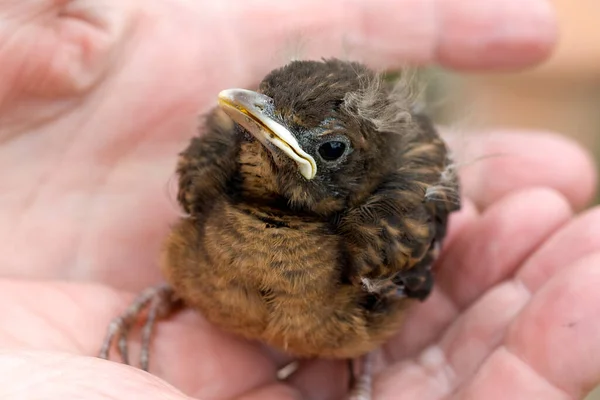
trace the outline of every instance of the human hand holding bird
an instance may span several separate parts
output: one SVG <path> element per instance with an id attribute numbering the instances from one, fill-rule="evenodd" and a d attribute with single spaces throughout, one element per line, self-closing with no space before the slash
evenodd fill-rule
<path id="1" fill-rule="evenodd" d="M 165 183 L 172 174 L 175 154 L 182 149 L 192 133 L 185 128 L 199 108 L 210 104 L 220 88 L 246 85 L 269 69 L 265 54 L 274 54 L 279 24 L 265 24 L 243 31 L 253 19 L 243 18 L 243 5 L 220 16 L 228 21 L 241 18 L 225 28 L 246 45 L 226 46 L 211 34 L 222 19 L 203 2 L 185 3 L 154 1 L 137 8 L 134 2 L 119 2 L 110 7 L 86 7 L 77 14 L 77 1 L 53 15 L 63 29 L 55 32 L 89 34 L 43 37 L 49 39 L 76 40 L 89 51 L 81 68 L 28 68 L 28 80 L 11 79 L 12 91 L 2 106 L 1 136 L 5 139 L 0 160 L 7 162 L 3 179 L 5 199 L 24 198 L 29 202 L 4 202 L 2 269 L 5 276 L 92 280 L 135 291 L 157 280 L 157 268 L 150 268 L 174 214 L 163 191 Z M 440 282 L 427 301 L 407 314 L 403 331 L 384 347 L 385 360 L 375 382 L 375 398 L 403 395 L 438 399 L 451 393 L 490 396 L 501 386 L 503 395 L 528 398 L 532 390 L 550 399 L 563 394 L 556 386 L 577 398 L 594 383 L 598 366 L 587 356 L 594 352 L 595 305 L 594 242 L 589 240 L 597 216 L 593 211 L 567 223 L 570 215 L 567 204 L 580 209 L 593 191 L 593 173 L 583 152 L 562 139 L 548 135 L 496 133 L 470 139 L 469 145 L 480 149 L 476 154 L 511 153 L 514 157 L 484 161 L 461 172 L 466 199 L 462 211 L 453 218 L 438 272 Z M 4 394 L 35 397 L 36 390 L 46 398 L 99 397 L 184 398 L 160 379 L 131 368 L 93 358 L 107 322 L 132 300 L 110 288 L 70 283 L 32 282 L 7 279 L 1 284 L 7 312 L 2 322 Z M 521 66 L 545 57 L 552 39 L 550 18 L 539 1 L 519 2 L 516 12 L 503 0 L 470 10 L 463 2 L 444 2 L 434 7 L 430 24 L 393 24 L 403 31 L 386 37 L 381 19 L 409 16 L 411 20 L 427 21 L 427 10 L 400 2 L 389 2 L 396 12 L 369 11 L 370 1 L 355 14 L 346 8 L 344 15 L 365 15 L 355 20 L 332 19 L 335 13 L 314 12 L 314 3 L 297 3 L 295 11 L 284 10 L 287 32 L 310 20 L 311 30 L 326 25 L 318 44 L 322 50 L 332 45 L 332 31 L 364 29 L 365 38 L 378 38 L 370 56 L 382 62 L 435 60 L 454 67 Z M 225 333 L 195 315 L 185 314 L 158 326 L 151 361 L 156 374 L 189 395 L 201 398 L 299 398 L 339 398 L 346 390 L 346 367 L 334 362 L 308 362 L 285 384 L 274 380 L 276 368 L 285 361 L 260 347 Z M 38 31 L 19 29 L 18 44 L 2 53 L 3 79 L 10 79 L 13 65 L 43 65 L 44 56 L 63 53 L 27 52 L 28 60 L 21 58 L 25 40 Z M 50 71 L 36 91 L 15 89 L 46 71 Z M 49 26 L 44 14 L 36 12 L 26 26 Z M 401 37 L 411 37 L 400 53 L 390 53 Z M 530 34 L 515 34 L 515 26 L 536 27 Z M 16 158 L 25 143 L 30 152 L 28 159 Z M 8 24 L 19 20 L 18 8 L 12 8 Z M 243 70 L 235 50 L 246 50 Z M 487 18 L 490 23 L 475 26 L 469 22 Z M 259 30 L 273 29 L 270 42 Z M 497 243 L 493 252 L 483 251 L 489 243 Z M 535 186 L 547 186 L 549 190 L 524 190 Z M 270 16 L 282 9 L 269 7 Z M 543 348 L 552 348 L 550 360 Z M 18 224 L 7 216 L 19 215 Z M 335 1 L 325 4 L 335 10 Z M 562 154 L 549 160 L 547 154 Z"/>

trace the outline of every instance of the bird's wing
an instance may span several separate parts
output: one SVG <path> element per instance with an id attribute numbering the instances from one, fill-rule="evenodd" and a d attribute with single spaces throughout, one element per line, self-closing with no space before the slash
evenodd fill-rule
<path id="1" fill-rule="evenodd" d="M 236 154 L 239 149 L 238 143 L 240 135 L 236 134 L 233 122 L 219 109 L 214 109 L 206 117 L 198 136 L 193 138 L 188 146 L 179 156 L 177 167 L 177 172 L 179 179 L 178 201 L 187 213 L 194 215 L 198 215 L 203 213 L 214 204 L 215 200 L 225 193 L 231 180 L 237 169 L 236 160 Z"/>
<path id="2" fill-rule="evenodd" d="M 432 284 L 431 265 L 436 257 L 439 246 L 446 233 L 447 221 L 450 213 L 460 208 L 459 185 L 443 141 L 432 131 L 423 131 L 422 140 L 413 142 L 401 153 L 402 161 L 398 169 L 387 177 L 371 195 L 360 205 L 349 210 L 340 220 L 340 230 L 346 238 L 347 248 L 351 256 L 353 268 L 351 275 L 365 286 L 365 290 L 387 292 L 391 290 L 407 296 L 423 299 L 430 293 Z"/>

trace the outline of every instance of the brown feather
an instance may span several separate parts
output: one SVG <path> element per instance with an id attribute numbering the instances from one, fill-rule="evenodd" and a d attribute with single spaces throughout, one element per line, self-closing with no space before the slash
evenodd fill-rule
<path id="1" fill-rule="evenodd" d="M 318 62 L 295 62 L 268 75 L 260 86 L 262 92 L 273 98 L 279 121 L 295 133 L 300 144 L 313 155 L 322 140 L 342 134 L 352 144 L 352 151 L 338 164 L 319 161 L 317 177 L 310 181 L 303 179 L 292 162 L 286 162 L 284 157 L 270 152 L 216 110 L 209 114 L 200 134 L 181 155 L 177 170 L 179 175 L 179 201 L 190 216 L 179 220 L 167 241 L 162 265 L 164 274 L 176 293 L 190 306 L 202 312 L 208 320 L 223 328 L 251 339 L 257 339 L 300 356 L 354 358 L 379 346 L 399 329 L 405 309 L 415 299 L 426 299 L 433 283 L 431 267 L 445 233 L 449 214 L 459 208 L 458 181 L 451 171 L 451 162 L 445 146 L 426 117 L 409 113 L 404 104 L 391 104 L 390 88 L 380 84 L 373 93 L 374 74 L 361 65 L 329 60 Z M 402 118 L 386 117 L 386 124 L 375 124 L 376 110 L 364 110 L 369 104 L 388 113 L 393 109 L 404 114 Z M 362 102 L 348 93 L 367 93 L 372 97 Z"/>

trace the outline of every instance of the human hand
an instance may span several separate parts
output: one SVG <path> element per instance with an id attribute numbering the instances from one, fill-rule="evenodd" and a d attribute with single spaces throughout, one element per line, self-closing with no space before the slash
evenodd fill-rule
<path id="1" fill-rule="evenodd" d="M 572 219 L 571 206 L 563 195 L 552 189 L 535 188 L 510 191 L 480 212 L 468 200 L 462 212 L 454 216 L 444 255 L 438 266 L 438 284 L 429 300 L 411 309 L 403 329 L 385 348 L 375 383 L 375 399 L 408 398 L 431 399 L 454 398 L 541 398 L 548 399 L 581 398 L 600 378 L 600 364 L 594 354 L 598 354 L 600 295 L 596 289 L 600 282 L 600 273 L 596 267 L 600 259 L 600 210 L 595 209 Z M 55 282 L 28 282 L 6 281 L 0 283 L 0 301 L 6 305 L 0 325 L 0 354 L 0 395 L 22 399 L 43 397 L 48 399 L 84 396 L 89 399 L 102 398 L 186 399 L 180 391 L 195 398 L 244 399 L 341 399 L 347 378 L 343 362 L 307 361 L 286 383 L 275 380 L 275 371 L 288 360 L 263 347 L 224 333 L 190 310 L 158 324 L 151 349 L 150 375 L 131 367 L 90 357 L 96 354 L 109 321 L 129 304 L 132 297 L 102 286 Z M 501 163 L 485 172 L 491 181 L 502 180 L 509 163 Z M 496 136 L 499 143 L 516 139 L 532 140 L 526 136 Z M 532 139 L 539 146 L 550 146 L 551 139 Z M 467 179 L 467 190 L 477 197 L 477 188 Z M 140 349 L 134 332 L 131 348 Z M 515 188 L 524 182 L 513 180 Z"/>
<path id="2" fill-rule="evenodd" d="M 523 66 L 545 57 L 553 41 L 551 16 L 530 16 L 521 1 L 512 13 L 501 13 L 507 2 L 489 2 L 489 21 L 499 29 L 469 24 L 480 19 L 461 9 L 466 3 L 446 2 L 435 11 L 444 18 L 434 20 L 433 10 L 416 3 L 386 2 L 391 12 L 376 12 L 375 2 L 356 3 L 356 14 L 346 10 L 347 19 L 320 10 L 326 6 L 335 11 L 335 2 L 296 4 L 298 11 L 285 16 L 285 22 L 250 27 L 251 19 L 241 19 L 243 6 L 225 16 L 205 2 L 153 1 L 140 5 L 135 2 L 69 2 L 64 13 L 39 13 L 21 4 L 10 9 L 11 20 L 20 24 L 19 16 L 32 22 L 0 52 L 5 82 L 0 112 L 0 163 L 15 173 L 0 178 L 6 194 L 0 211 L 2 272 L 7 276 L 91 280 L 135 291 L 159 279 L 155 261 L 160 243 L 177 211 L 165 190 L 177 155 L 193 131 L 194 114 L 208 107 L 221 87 L 247 86 L 270 68 L 271 54 L 282 47 L 284 34 L 299 30 L 319 44 L 308 53 L 319 54 L 343 51 L 339 43 L 342 31 L 360 30 L 354 40 L 359 52 L 380 65 L 406 61 L 436 61 L 455 67 Z M 519 321 L 516 302 L 509 308 L 515 313 L 490 322 L 471 312 L 515 271 L 526 266 L 536 247 L 555 232 L 583 241 L 568 221 L 569 206 L 580 207 L 591 197 L 594 175 L 584 154 L 559 138 L 493 134 L 470 143 L 481 153 L 509 153 L 514 156 L 482 162 L 464 170 L 463 179 L 468 198 L 480 207 L 481 215 L 471 206 L 455 217 L 446 255 L 440 265 L 440 286 L 428 302 L 416 308 L 401 336 L 388 347 L 388 365 L 377 380 L 377 397 L 440 389 L 430 381 L 413 379 L 419 357 L 439 348 L 450 354 L 440 337 L 459 331 L 449 343 L 472 357 L 463 323 L 490 325 L 488 347 L 504 343 L 503 330 Z M 130 298 L 106 287 L 59 283 L 6 281 L 0 293 L 9 305 L 1 331 L 4 354 L 0 362 L 6 380 L 0 390 L 13 391 L 61 370 L 61 376 L 20 394 L 20 398 L 35 397 L 34 389 L 50 398 L 76 395 L 153 398 L 184 398 L 159 379 L 131 368 L 87 357 L 96 353 L 109 319 L 120 313 Z M 300 392 L 311 398 L 333 398 L 345 388 L 340 363 L 317 362 L 304 366 L 288 386 L 272 378 L 280 359 L 252 344 L 226 335 L 189 313 L 159 326 L 153 350 L 152 371 L 190 395 L 202 398 L 291 398 Z M 447 390 L 467 390 L 472 381 L 474 365 L 486 365 L 497 353 L 481 351 L 478 359 L 454 368 L 456 379 L 448 382 Z M 575 278 L 560 277 L 562 294 L 570 281 L 596 282 L 579 267 L 565 267 L 597 249 L 589 240 L 561 263 Z M 583 319 L 598 301 L 572 300 L 570 305 L 581 313 L 577 341 L 582 349 L 592 351 L 593 325 Z M 582 351 L 569 369 L 568 383 L 578 390 L 599 374 L 580 360 L 588 353 Z M 549 277 L 536 280 L 543 289 L 555 281 L 555 254 L 547 251 L 530 274 Z M 395 25 L 396 33 L 383 29 L 385 16 L 406 15 L 432 23 Z M 40 20 L 28 16 L 41 15 L 57 26 L 58 37 L 45 37 Z M 522 18 L 523 33 L 504 38 L 497 36 L 504 26 L 518 27 Z M 552 387 L 554 376 L 541 375 L 536 387 L 524 385 L 521 390 Z M 594 213 L 582 216 L 578 233 L 595 223 Z M 498 242 L 502 258 L 481 251 L 482 247 Z M 533 147 L 543 155 L 560 153 L 562 160 L 549 160 L 529 152 Z M 78 48 L 85 49 L 82 60 L 64 60 Z M 524 313 L 534 304 L 538 291 L 530 289 L 536 295 L 520 306 Z M 225 43 L 206 33 L 220 27 Z M 553 190 L 517 191 L 528 186 L 547 186 Z M 271 6 L 264 13 L 254 5 L 259 16 L 283 11 Z M 507 304 L 502 293 L 490 307 Z M 397 47 L 405 36 L 413 47 Z M 538 312 L 560 324 L 560 316 Z M 40 46 L 33 58 L 26 45 Z M 457 328 L 448 328 L 462 309 Z M 547 337 L 561 331 L 545 329 Z M 526 236 L 515 244 L 515 234 Z M 498 381 L 485 385 L 490 391 Z"/>
<path id="3" fill-rule="evenodd" d="M 162 242 L 179 210 L 172 194 L 176 157 L 196 131 L 197 115 L 215 105 L 217 92 L 228 87 L 248 87 L 263 77 L 300 35 L 308 56 L 355 54 L 377 67 L 397 65 L 406 62 L 439 62 L 445 65 L 470 68 L 527 66 L 548 56 L 555 38 L 555 25 L 546 3 L 540 0 L 522 2 L 488 1 L 484 7 L 461 1 L 364 1 L 242 2 L 171 0 L 126 1 L 120 0 L 75 0 L 56 2 L 47 0 L 38 2 L 0 1 L 3 23 L 0 27 L 0 168 L 11 172 L 0 175 L 0 263 L 4 276 L 72 279 L 106 283 L 119 288 L 136 291 L 161 280 L 156 263 Z M 550 181 L 531 176 L 529 183 L 544 183 L 577 197 L 572 200 L 579 205 L 585 197 L 565 189 L 579 184 L 588 177 L 562 175 Z M 548 174 L 558 175 L 562 167 L 547 163 Z"/>

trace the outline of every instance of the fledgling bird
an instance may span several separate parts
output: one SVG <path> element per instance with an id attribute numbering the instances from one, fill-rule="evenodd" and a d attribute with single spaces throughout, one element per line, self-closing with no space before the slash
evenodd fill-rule
<path id="1" fill-rule="evenodd" d="M 168 283 L 145 291 L 124 315 L 114 320 L 100 355 L 106 359 L 113 337 L 120 336 L 119 347 L 126 362 L 126 334 L 141 309 L 151 303 L 144 336 L 142 368 L 147 369 L 147 347 L 154 319 L 169 312 L 177 301 L 201 312 L 211 323 L 249 339 L 256 339 L 297 356 L 362 360 L 397 332 L 408 304 L 428 297 L 433 285 L 432 266 L 446 232 L 449 215 L 460 208 L 458 181 L 447 148 L 428 118 L 411 110 L 411 101 L 362 64 L 333 59 L 318 61 L 295 61 L 266 75 L 256 91 L 233 89 L 220 92 L 217 107 L 208 114 L 199 134 L 180 155 L 177 170 L 179 180 L 178 201 L 187 214 L 177 222 L 166 242 L 161 268 Z M 355 398 L 369 399 L 368 368 L 367 364 L 356 384 Z"/>

